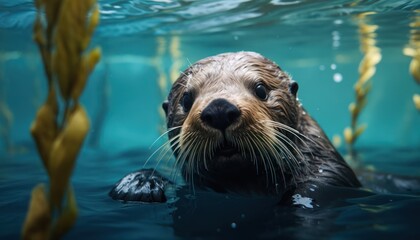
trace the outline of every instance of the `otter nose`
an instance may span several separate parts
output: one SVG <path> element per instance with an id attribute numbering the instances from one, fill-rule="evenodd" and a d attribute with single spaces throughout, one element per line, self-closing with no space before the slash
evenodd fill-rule
<path id="1" fill-rule="evenodd" d="M 215 99 L 203 110 L 200 117 L 203 122 L 208 125 L 219 130 L 224 131 L 226 128 L 237 120 L 241 114 L 239 109 L 234 105 L 224 99 Z"/>

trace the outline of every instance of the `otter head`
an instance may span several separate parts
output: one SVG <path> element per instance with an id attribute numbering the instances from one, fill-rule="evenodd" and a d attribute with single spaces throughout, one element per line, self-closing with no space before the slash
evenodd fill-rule
<path id="1" fill-rule="evenodd" d="M 168 133 L 172 148 L 179 164 L 187 180 L 194 178 L 212 188 L 219 190 L 240 188 L 240 186 L 272 183 L 277 185 L 295 175 L 302 169 L 297 167 L 301 162 L 299 148 L 295 145 L 299 135 L 296 129 L 302 110 L 297 99 L 298 85 L 273 62 L 256 53 L 250 52 L 240 52 L 222 54 L 204 59 L 190 66 L 175 82 L 166 101 L 163 105 L 167 118 Z"/>

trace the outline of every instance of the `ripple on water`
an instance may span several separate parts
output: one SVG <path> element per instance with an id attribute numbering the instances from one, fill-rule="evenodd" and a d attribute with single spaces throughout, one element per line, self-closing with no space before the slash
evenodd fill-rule
<path id="1" fill-rule="evenodd" d="M 420 5 L 417 1 L 396 1 L 378 0 L 373 4 L 369 2 L 359 2 L 338 0 L 330 1 L 328 5 L 323 2 L 309 1 L 281 1 L 277 0 L 255 1 L 240 0 L 230 1 L 221 0 L 211 1 L 134 1 L 124 0 L 120 1 L 110 0 L 99 1 L 101 16 L 101 22 L 96 33 L 102 36 L 114 36 L 144 33 L 161 34 L 176 33 L 180 34 L 187 33 L 221 32 L 230 31 L 244 27 L 256 27 L 283 24 L 283 25 L 310 24 L 315 20 L 343 24 L 343 16 L 351 16 L 361 12 L 370 11 L 390 12 L 394 11 L 406 16 L 406 14 L 413 14 L 414 9 L 418 9 Z M 0 0 L 0 29 L 31 29 L 35 15 L 35 9 L 32 0 L 24 0 L 14 1 Z M 390 18 L 384 16 L 383 22 Z"/>

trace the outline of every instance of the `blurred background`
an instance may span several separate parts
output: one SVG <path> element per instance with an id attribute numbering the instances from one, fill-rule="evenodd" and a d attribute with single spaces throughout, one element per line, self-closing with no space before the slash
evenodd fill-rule
<path id="1" fill-rule="evenodd" d="M 377 27 L 375 34 L 376 44 L 383 58 L 376 66 L 376 73 L 371 80 L 372 88 L 368 95 L 367 105 L 359 119 L 359 123 L 366 123 L 368 127 L 356 143 L 364 147 L 420 147 L 420 115 L 412 100 L 413 94 L 420 92 L 420 88 L 408 71 L 411 57 L 403 55 L 403 48 L 409 44 L 410 31 L 414 29 L 408 25 L 419 15 L 413 11 L 420 5 L 417 1 L 307 1 L 108 1 L 100 1 L 101 21 L 91 45 L 102 47 L 103 57 L 93 73 L 83 94 L 82 102 L 86 106 L 92 122 L 88 145 L 107 151 L 118 151 L 133 148 L 147 148 L 159 135 L 164 125 L 161 115 L 160 104 L 167 95 L 171 81 L 190 64 L 208 56 L 224 52 L 245 51 L 256 51 L 276 62 L 300 84 L 299 98 L 307 110 L 322 126 L 330 138 L 336 135 L 342 136 L 343 131 L 350 123 L 349 105 L 355 98 L 353 87 L 359 77 L 358 66 L 363 57 L 360 47 L 359 21 L 357 14 L 374 11 L 378 13 L 364 17 L 364 23 Z M 38 49 L 32 38 L 32 29 L 35 13 L 32 1 L 0 1 L 0 101 L 2 105 L 0 148 L 6 151 L 32 142 L 28 130 L 37 108 L 45 101 L 46 82 Z M 161 80 L 167 84 L 158 84 Z"/>

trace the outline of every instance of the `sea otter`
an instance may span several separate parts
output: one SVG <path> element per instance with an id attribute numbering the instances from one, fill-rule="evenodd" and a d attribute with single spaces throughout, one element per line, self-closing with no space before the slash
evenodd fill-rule
<path id="1" fill-rule="evenodd" d="M 192 65 L 182 73 L 173 85 L 167 99 L 162 105 L 166 115 L 169 141 L 176 159 L 176 164 L 188 184 L 220 192 L 230 192 L 256 194 L 277 195 L 283 199 L 308 193 L 324 186 L 359 187 L 360 183 L 354 173 L 333 146 L 315 120 L 310 117 L 297 98 L 298 84 L 275 63 L 255 52 L 237 52 L 221 54 L 203 59 Z M 141 170 L 127 176 L 119 181 L 110 192 L 111 198 L 126 201 L 161 202 L 166 200 L 164 190 L 167 181 L 153 170 Z"/>

